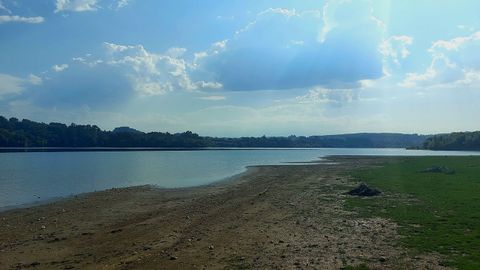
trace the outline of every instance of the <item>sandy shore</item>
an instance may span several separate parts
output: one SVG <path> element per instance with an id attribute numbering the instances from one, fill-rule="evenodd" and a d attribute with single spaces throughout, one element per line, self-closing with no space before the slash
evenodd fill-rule
<path id="1" fill-rule="evenodd" d="M 380 219 L 361 219 L 357 215 L 344 209 L 345 192 L 356 184 L 344 173 L 353 168 L 375 165 L 384 158 L 362 157 L 338 157 L 329 159 L 329 163 L 316 165 L 274 166 L 251 167 L 247 172 L 216 184 L 203 187 L 167 190 L 147 186 L 110 190 L 86 194 L 31 208 L 11 210 L 0 214 L 0 269 L 235 269 L 339 269 L 364 263 L 374 269 L 440 269 L 434 256 L 412 256 L 398 245 L 397 227 L 394 223 Z"/>

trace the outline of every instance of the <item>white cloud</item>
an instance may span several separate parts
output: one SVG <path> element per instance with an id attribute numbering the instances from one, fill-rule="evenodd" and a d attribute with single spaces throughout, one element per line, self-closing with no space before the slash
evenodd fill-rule
<path id="1" fill-rule="evenodd" d="M 70 66 L 67 64 L 62 64 L 60 65 L 56 65 L 52 66 L 52 70 L 54 70 L 56 72 L 61 72 L 68 68 Z"/>
<path id="2" fill-rule="evenodd" d="M 297 11 L 296 9 L 278 8 L 268 8 L 256 14 L 256 18 L 235 32 L 231 42 L 246 39 L 255 39 L 255 36 L 247 32 L 254 31 L 265 31 L 264 35 L 256 38 L 259 38 L 258 42 L 263 43 L 265 39 L 274 39 L 274 42 L 282 42 L 278 40 L 280 37 L 287 43 L 292 40 L 296 40 L 309 39 L 310 34 L 314 33 L 313 36 L 316 34 L 321 17 L 321 12 L 318 10 L 311 10 Z M 298 21 L 302 21 L 303 27 L 295 27 L 294 24 L 301 23 Z M 228 39 L 223 41 L 230 41 Z"/>
<path id="3" fill-rule="evenodd" d="M 475 28 L 471 26 L 463 25 L 457 25 L 457 28 L 461 30 L 465 30 L 471 32 L 475 31 Z"/>
<path id="4" fill-rule="evenodd" d="M 149 52 L 141 45 L 123 45 L 105 42 L 104 45 L 108 55 L 108 60 L 105 62 L 109 65 L 125 68 L 127 73 L 133 84 L 134 90 L 143 95 L 160 95 L 178 89 L 192 91 L 199 89 L 216 89 L 221 87 L 220 83 L 200 80 L 196 81 L 192 80 L 189 73 L 193 65 L 182 58 L 183 54 L 187 51 L 183 48 L 172 48 L 163 54 L 158 54 Z"/>
<path id="5" fill-rule="evenodd" d="M 400 85 L 406 87 L 414 87 L 418 86 L 422 87 L 439 86 L 466 85 L 470 85 L 474 83 L 480 83 L 479 77 L 480 71 L 480 56 L 478 52 L 480 49 L 480 31 L 467 36 L 462 36 L 447 40 L 439 40 L 434 42 L 428 51 L 431 55 L 432 59 L 428 68 L 422 73 L 408 73 L 405 79 Z"/>
<path id="6" fill-rule="evenodd" d="M 400 59 L 407 58 L 410 53 L 408 46 L 412 45 L 413 41 L 413 37 L 403 35 L 401 36 L 392 36 L 381 43 L 379 49 L 384 57 L 391 58 L 394 63 L 398 65 L 400 64 Z"/>
<path id="7" fill-rule="evenodd" d="M 377 115 L 370 115 L 370 117 L 361 117 L 355 114 L 345 114 L 349 109 L 348 107 L 334 106 L 331 112 L 324 104 L 318 103 L 300 103 L 295 100 L 283 100 L 278 103 L 258 107 L 252 106 L 234 106 L 230 105 L 216 106 L 210 106 L 206 108 L 186 114 L 181 116 L 182 122 L 188 123 L 187 127 L 192 128 L 192 123 L 196 124 L 194 130 L 206 135 L 237 136 L 286 135 L 294 134 L 301 135 L 316 135 L 328 133 L 349 132 L 355 132 L 364 131 L 369 129 L 374 130 L 380 125 L 379 120 Z"/>
<path id="8" fill-rule="evenodd" d="M 42 78 L 39 77 L 35 75 L 31 74 L 28 77 L 27 81 L 31 84 L 34 85 L 38 85 L 42 84 L 43 81 Z"/>
<path id="9" fill-rule="evenodd" d="M 358 89 L 328 89 L 320 87 L 317 87 L 310 90 L 307 94 L 300 96 L 296 97 L 296 102 L 303 104 L 311 104 L 328 103 L 332 103 L 341 104 L 351 102 L 358 99 L 359 91 Z"/>
<path id="10" fill-rule="evenodd" d="M 225 96 L 221 96 L 215 95 L 217 96 L 211 96 L 201 97 L 199 98 L 203 100 L 214 101 L 218 101 L 225 100 L 226 98 Z"/>
<path id="11" fill-rule="evenodd" d="M 92 55 L 90 54 L 86 54 L 85 56 L 79 57 L 73 57 L 71 61 L 83 64 L 84 64 L 90 67 L 94 67 L 105 62 L 101 59 L 92 59 Z"/>
<path id="12" fill-rule="evenodd" d="M 112 0 L 108 1 L 94 0 L 56 0 L 56 6 L 55 13 L 65 11 L 80 12 L 91 11 L 95 11 L 99 9 L 106 8 L 114 10 L 119 10 L 131 4 L 134 0 Z M 104 2 L 109 2 L 108 4 Z"/>
<path id="13" fill-rule="evenodd" d="M 175 58 L 179 58 L 183 56 L 186 52 L 187 50 L 184 48 L 174 47 L 169 49 L 168 49 L 166 53 L 165 54 L 171 57 Z"/>
<path id="14" fill-rule="evenodd" d="M 301 46 L 305 45 L 305 41 L 301 40 L 291 40 L 290 43 L 291 45 L 296 46 Z"/>
<path id="15" fill-rule="evenodd" d="M 16 77 L 6 74 L 1 74 L 0 72 L 0 97 L 7 94 L 16 94 L 22 92 L 24 88 L 23 87 L 24 80 L 20 78 Z"/>
<path id="16" fill-rule="evenodd" d="M 98 9 L 97 2 L 99 1 L 95 0 L 56 0 L 56 6 L 55 13 L 65 11 L 81 12 L 90 11 L 94 11 Z"/>
<path id="17" fill-rule="evenodd" d="M 21 23 L 36 24 L 42 23 L 45 21 L 44 18 L 39 16 L 35 17 L 25 17 L 14 15 L 1 15 L 0 18 L 0 24 L 4 23 L 15 22 Z"/>
<path id="18" fill-rule="evenodd" d="M 373 15 L 373 8 L 371 2 L 367 0 L 357 0 L 353 1 L 345 0 L 327 0 L 323 7 L 322 14 L 323 25 L 318 34 L 318 41 L 322 43 L 326 40 L 328 35 L 334 30 L 338 28 L 350 29 L 362 26 L 370 26 L 361 30 L 364 31 L 369 28 L 374 31 L 378 31 L 379 30 L 374 28 L 385 29 L 385 24 Z"/>
<path id="19" fill-rule="evenodd" d="M 133 1 L 131 0 L 118 0 L 116 3 L 116 8 L 117 10 L 125 7 L 131 3 Z"/>
<path id="20" fill-rule="evenodd" d="M 320 42 L 324 42 L 328 33 L 334 28 L 338 25 L 337 24 L 333 18 L 334 16 L 331 11 L 331 7 L 332 3 L 331 1 L 327 1 L 324 5 L 323 7 L 323 11 L 322 15 L 323 25 L 319 33 L 319 40 Z"/>
<path id="21" fill-rule="evenodd" d="M 296 10 L 297 9 L 276 8 L 269 8 L 257 14 L 260 16 L 267 14 L 280 14 L 285 16 L 288 17 L 300 16 L 300 12 L 299 14 Z"/>
<path id="22" fill-rule="evenodd" d="M 0 10 L 2 10 L 8 13 L 9 14 L 13 13 L 7 8 L 6 8 L 2 2 L 1 0 L 0 3 Z"/>
<path id="23" fill-rule="evenodd" d="M 74 57 L 73 56 L 72 61 L 77 62 L 83 63 L 87 61 L 86 60 L 84 57 Z"/>
<path id="24" fill-rule="evenodd" d="M 220 15 L 216 17 L 218 21 L 219 20 L 228 20 L 228 21 L 236 19 L 235 18 L 235 16 L 231 15 L 233 16 L 222 16 Z"/>
<path id="25" fill-rule="evenodd" d="M 328 1 L 325 5 L 323 11 L 326 15 L 322 17 L 322 10 L 302 10 L 279 8 L 270 8 L 256 14 L 255 19 L 241 28 L 230 38 L 212 45 L 210 49 L 196 54 L 193 66 L 223 84 L 225 90 L 244 91 L 290 89 L 308 88 L 320 85 L 329 88 L 347 88 L 360 87 L 360 81 L 378 79 L 383 76 L 383 60 L 378 48 L 385 32 L 385 26 L 373 16 L 371 2 L 360 1 Z M 322 20 L 328 27 L 322 30 Z M 407 53 L 403 49 L 402 56 Z"/>
<path id="26" fill-rule="evenodd" d="M 140 45 L 135 46 L 125 45 L 121 45 L 112 43 L 104 42 L 104 46 L 106 49 L 108 53 L 116 53 L 126 51 L 130 49 L 135 49 L 136 47 L 140 50 L 143 50 L 143 47 Z"/>
<path id="27" fill-rule="evenodd" d="M 0 100 L 2 96 L 22 93 L 28 85 L 38 85 L 42 83 L 42 79 L 35 75 L 31 74 L 26 78 L 22 78 L 0 73 Z"/>

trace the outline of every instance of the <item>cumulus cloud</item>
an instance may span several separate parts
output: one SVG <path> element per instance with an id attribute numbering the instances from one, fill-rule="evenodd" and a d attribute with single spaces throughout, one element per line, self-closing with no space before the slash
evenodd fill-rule
<path id="1" fill-rule="evenodd" d="M 379 49 L 383 56 L 391 59 L 395 64 L 399 65 L 401 59 L 405 59 L 409 56 L 410 52 L 408 48 L 413 42 L 413 38 L 409 36 L 404 35 L 400 36 L 392 36 L 382 42 Z"/>
<path id="2" fill-rule="evenodd" d="M 52 70 L 56 72 L 61 72 L 68 68 L 70 66 L 67 64 L 62 64 L 60 65 L 56 65 L 52 66 Z"/>
<path id="3" fill-rule="evenodd" d="M 104 46 L 107 52 L 108 58 L 106 62 L 109 65 L 116 66 L 124 68 L 132 82 L 134 90 L 143 95 L 157 95 L 172 91 L 177 89 L 191 91 L 206 88 L 220 88 L 221 84 L 211 81 L 202 81 L 204 80 L 193 81 L 190 77 L 189 73 L 190 65 L 182 57 L 186 50 L 183 48 L 172 48 L 162 54 L 148 52 L 142 45 L 122 45 L 105 42 Z"/>
<path id="4" fill-rule="evenodd" d="M 16 15 L 1 15 L 0 18 L 0 24 L 5 23 L 11 23 L 15 22 L 19 23 L 36 24 L 42 23 L 46 20 L 44 18 L 39 16 L 35 17 L 24 17 Z"/>
<path id="5" fill-rule="evenodd" d="M 328 35 L 337 29 L 350 29 L 354 28 L 358 29 L 362 26 L 369 26 L 372 28 L 363 28 L 362 30 L 366 32 L 368 29 L 374 32 L 377 32 L 381 29 L 385 28 L 385 25 L 377 18 L 373 14 L 373 9 L 369 0 L 358 0 L 354 1 L 342 0 L 328 0 L 324 5 L 322 11 L 322 19 L 323 23 L 317 39 L 322 43 L 326 41 Z"/>
<path id="6" fill-rule="evenodd" d="M 476 32 L 470 35 L 458 37 L 448 40 L 439 40 L 434 42 L 428 51 L 431 55 L 432 60 L 428 68 L 422 73 L 408 73 L 401 85 L 405 87 L 414 87 L 419 86 L 421 87 L 459 85 L 459 84 L 468 85 L 479 81 L 480 75 L 480 56 L 478 52 L 480 49 L 480 32 Z"/>
<path id="7" fill-rule="evenodd" d="M 30 74 L 27 78 L 22 78 L 14 76 L 7 74 L 0 74 L 0 100 L 4 96 L 11 95 L 20 94 L 26 90 L 26 87 L 33 85 L 38 85 L 42 84 L 42 79 L 36 75 Z"/>
<path id="8" fill-rule="evenodd" d="M 372 15 L 370 3 L 362 1 L 353 1 L 337 6 L 327 3 L 323 11 L 329 13 L 327 32 L 321 10 L 299 11 L 292 9 L 271 8 L 257 14 L 256 19 L 237 31 L 233 37 L 213 45 L 210 49 L 195 56 L 196 70 L 222 84 L 226 90 L 246 91 L 251 90 L 268 90 L 304 88 L 315 86 L 321 86 L 331 88 L 345 88 L 360 87 L 359 81 L 376 79 L 382 77 L 382 56 L 377 48 L 382 39 L 383 27 Z"/>
<path id="9" fill-rule="evenodd" d="M 65 11 L 81 12 L 90 11 L 94 11 L 98 9 L 97 2 L 97 0 L 56 0 L 56 6 L 55 13 Z"/>
<path id="10" fill-rule="evenodd" d="M 74 108 L 85 106 L 89 108 L 98 108 L 111 106 L 126 103 L 129 99 L 148 96 L 161 95 L 171 91 L 188 91 L 208 90 L 221 88 L 221 84 L 211 80 L 192 79 L 191 74 L 195 69 L 193 62 L 185 60 L 186 49 L 175 47 L 169 49 L 163 53 L 154 53 L 147 50 L 141 45 L 125 45 L 105 42 L 103 45 L 104 51 L 94 54 L 87 54 L 74 57 L 67 63 L 53 65 L 42 83 L 42 79 L 32 75 L 27 79 L 3 76 L 1 93 L 17 93 L 19 99 L 23 99 L 41 107 Z M 220 96 L 211 96 L 209 100 L 220 100 Z"/>

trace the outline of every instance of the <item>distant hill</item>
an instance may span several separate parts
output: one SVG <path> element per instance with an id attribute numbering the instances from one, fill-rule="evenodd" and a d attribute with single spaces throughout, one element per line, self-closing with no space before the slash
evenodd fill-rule
<path id="1" fill-rule="evenodd" d="M 438 150 L 463 150 L 480 151 L 480 130 L 475 132 L 458 132 L 447 134 L 441 134 L 433 136 L 427 139 L 423 144 L 423 149 Z"/>
<path id="2" fill-rule="evenodd" d="M 385 133 L 365 133 L 319 136 L 307 136 L 269 137 L 264 136 L 260 137 L 222 138 L 212 137 L 203 137 L 190 131 L 173 134 L 166 132 L 153 132 L 145 133 L 129 127 L 119 127 L 111 131 L 105 131 L 94 125 L 83 125 L 55 123 L 48 124 L 31 121 L 26 119 L 20 120 L 13 118 L 7 119 L 0 115 L 0 147 L 177 147 L 188 148 L 211 147 L 279 147 L 292 148 L 296 147 L 307 148 L 321 147 L 328 148 L 393 148 L 422 147 L 429 136 L 413 134 Z"/>
<path id="3" fill-rule="evenodd" d="M 124 126 L 126 127 L 118 127 L 116 128 L 111 132 L 116 133 L 133 133 L 138 134 L 145 133 L 138 130 L 128 127 Z"/>

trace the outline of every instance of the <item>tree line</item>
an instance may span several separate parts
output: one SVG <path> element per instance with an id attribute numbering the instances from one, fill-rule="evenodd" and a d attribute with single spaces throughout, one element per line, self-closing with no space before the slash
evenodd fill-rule
<path id="1" fill-rule="evenodd" d="M 105 131 L 94 125 L 84 125 L 56 123 L 41 123 L 25 119 L 7 118 L 0 116 L 0 147 L 168 147 L 189 148 L 212 147 L 298 147 L 306 148 L 319 147 L 353 148 L 420 147 L 428 136 L 413 134 L 379 133 L 366 133 L 320 136 L 305 136 L 269 137 L 265 136 L 257 137 L 223 138 L 201 136 L 190 131 L 180 133 L 158 132 L 143 132 L 126 127 L 117 128 L 111 131 Z"/>
<path id="2" fill-rule="evenodd" d="M 473 150 L 480 151 L 480 130 L 475 132 L 458 132 L 447 134 L 441 134 L 433 136 L 425 140 L 423 147 L 424 149 L 437 150 Z"/>

